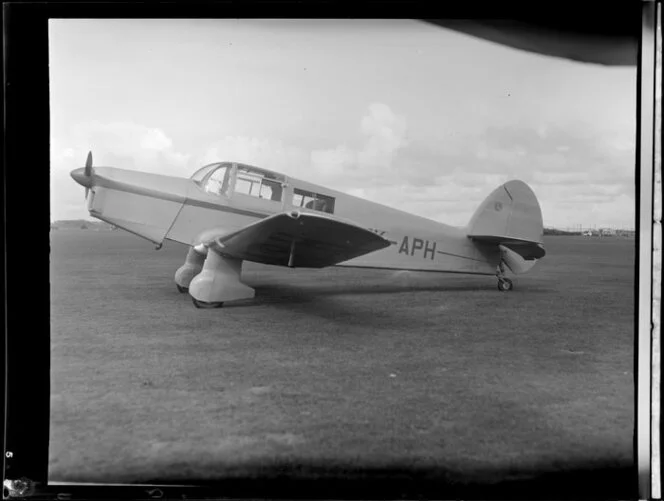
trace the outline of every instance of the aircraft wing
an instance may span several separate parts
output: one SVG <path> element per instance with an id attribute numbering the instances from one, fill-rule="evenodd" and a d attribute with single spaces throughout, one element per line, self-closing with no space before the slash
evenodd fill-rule
<path id="1" fill-rule="evenodd" d="M 369 230 L 327 215 L 294 211 L 270 216 L 234 232 L 217 236 L 204 243 L 209 247 L 228 257 L 281 266 L 319 268 L 333 265 L 390 246 L 389 241 Z"/>

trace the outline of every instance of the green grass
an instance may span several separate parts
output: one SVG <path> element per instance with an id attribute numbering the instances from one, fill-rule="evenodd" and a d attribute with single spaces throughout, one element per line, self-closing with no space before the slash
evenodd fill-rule
<path id="1" fill-rule="evenodd" d="M 51 233 L 51 343 L 52 347 L 50 478 L 58 481 L 143 482 L 158 480 L 213 479 L 278 471 L 308 476 L 364 468 L 406 467 L 447 473 L 454 482 L 492 481 L 585 467 L 630 468 L 632 461 L 633 399 L 634 240 L 612 238 L 548 237 L 545 242 L 548 254 L 528 275 L 514 277 L 515 290 L 500 294 L 493 278 L 348 269 L 292 270 L 246 263 L 244 280 L 256 290 L 256 299 L 220 309 L 196 310 L 189 296 L 177 293 L 172 276 L 185 259 L 186 247 L 168 243 L 158 253 L 149 243 L 125 233 L 65 230 Z"/>

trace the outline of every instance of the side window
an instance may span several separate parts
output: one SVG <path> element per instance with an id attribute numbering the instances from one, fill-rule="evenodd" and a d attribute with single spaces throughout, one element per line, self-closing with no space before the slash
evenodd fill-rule
<path id="1" fill-rule="evenodd" d="M 212 173 L 205 183 L 204 190 L 209 193 L 216 195 L 222 195 L 227 196 L 229 193 L 229 188 L 230 166 L 222 166 Z"/>
<path id="2" fill-rule="evenodd" d="M 261 185 L 261 189 L 260 194 L 261 198 L 266 198 L 274 201 L 281 202 L 283 193 L 283 188 L 281 182 L 274 180 L 264 178 Z"/>
<path id="3" fill-rule="evenodd" d="M 332 197 L 295 188 L 294 190 L 293 205 L 298 207 L 302 207 L 328 213 L 332 214 L 334 211 L 335 199 Z"/>
<path id="4" fill-rule="evenodd" d="M 314 194 L 306 194 L 308 195 L 303 195 L 303 207 L 308 208 L 313 208 L 315 200 L 316 200 Z"/>
<path id="5" fill-rule="evenodd" d="M 263 199 L 279 202 L 282 200 L 283 190 L 281 181 L 277 179 L 271 179 L 271 174 L 262 172 L 258 170 L 254 170 L 244 167 L 238 167 L 237 176 L 235 187 L 235 192 Z"/>
<path id="6" fill-rule="evenodd" d="M 235 192 L 247 195 L 257 196 L 260 188 L 260 183 L 262 178 L 258 175 L 244 168 L 238 167 L 235 188 Z"/>
<path id="7" fill-rule="evenodd" d="M 251 178 L 241 177 L 239 172 L 236 182 L 235 192 L 247 195 L 251 195 L 258 196 L 258 187 L 261 185 Z"/>

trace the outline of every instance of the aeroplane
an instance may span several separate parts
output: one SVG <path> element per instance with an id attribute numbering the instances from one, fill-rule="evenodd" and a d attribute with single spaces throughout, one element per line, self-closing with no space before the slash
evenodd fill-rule
<path id="1" fill-rule="evenodd" d="M 175 284 L 181 293 L 188 292 L 197 308 L 219 307 L 226 302 L 253 298 L 256 291 L 241 281 L 242 263 L 247 261 L 294 268 L 319 268 L 334 266 L 484 275 L 496 275 L 500 292 L 512 290 L 513 282 L 505 276 L 505 265 L 515 274 L 526 273 L 544 255 L 542 214 L 536 196 L 527 184 L 516 179 L 498 186 L 479 206 L 466 227 L 454 227 L 269 170 L 237 162 L 216 162 L 200 168 L 189 179 L 109 167 L 94 167 L 90 151 L 84 167 L 71 171 L 72 178 L 85 188 L 87 207 L 90 215 L 153 242 L 159 250 L 165 239 L 189 245 L 185 262 L 175 273 Z"/>

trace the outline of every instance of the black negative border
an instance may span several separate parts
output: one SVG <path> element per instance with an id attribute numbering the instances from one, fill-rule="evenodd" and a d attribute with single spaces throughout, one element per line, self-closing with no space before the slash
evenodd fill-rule
<path id="1" fill-rule="evenodd" d="M 128 487 L 47 485 L 50 382 L 49 220 L 49 148 L 48 23 L 49 18 L 253 17 L 420 18 L 490 18 L 530 20 L 540 27 L 564 25 L 566 31 L 584 31 L 589 26 L 599 32 L 628 36 L 635 33 L 628 19 L 634 13 L 634 26 L 641 26 L 641 5 L 637 2 L 617 3 L 618 7 L 603 5 L 600 13 L 578 11 L 578 4 L 559 2 L 542 16 L 543 5 L 536 2 L 437 5 L 425 2 L 355 2 L 351 5 L 332 2 L 294 2 L 229 2 L 209 4 L 176 2 L 156 5 L 119 3 L 19 3 L 3 4 L 5 91 L 4 225 L 5 263 L 5 406 L 6 413 L 4 470 L 6 479 L 27 479 L 35 485 L 27 493 L 50 497 L 66 492 L 77 498 L 125 497 L 140 498 L 178 495 L 243 497 L 247 495 L 273 497 L 328 496 L 369 498 L 400 497 L 487 497 L 486 486 L 451 485 L 430 480 L 396 479 L 393 471 L 373 472 L 383 479 L 351 481 L 339 486 L 339 478 L 333 481 L 296 482 L 285 479 L 257 482 L 253 479 L 219 482 L 206 488 L 165 486 L 156 491 L 150 487 Z M 490 487 L 491 498 L 535 498 L 542 494 L 541 488 L 548 486 L 547 496 L 558 497 L 563 493 L 555 487 L 568 482 L 554 476 L 547 480 Z M 601 486 L 606 484 L 608 497 L 634 496 L 636 481 L 630 480 L 633 488 L 616 489 L 626 478 L 613 474 L 621 483 L 607 482 L 608 469 L 597 468 L 573 473 L 581 478 L 593 477 L 598 479 L 592 492 L 576 491 L 575 496 L 603 497 Z"/>

